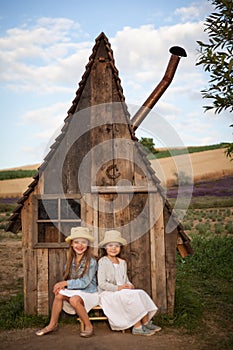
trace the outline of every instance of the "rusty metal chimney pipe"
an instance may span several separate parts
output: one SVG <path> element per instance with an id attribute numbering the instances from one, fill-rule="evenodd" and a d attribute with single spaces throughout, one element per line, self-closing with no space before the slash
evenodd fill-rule
<path id="1" fill-rule="evenodd" d="M 174 76 L 181 57 L 187 57 L 187 55 L 184 49 L 180 47 L 176 46 L 173 47 L 168 51 L 172 54 L 169 61 L 165 74 L 161 81 L 153 91 L 151 94 L 139 109 L 136 113 L 131 120 L 131 124 L 133 129 L 135 131 L 142 122 L 150 111 L 154 106 L 165 91 L 170 84 Z"/>

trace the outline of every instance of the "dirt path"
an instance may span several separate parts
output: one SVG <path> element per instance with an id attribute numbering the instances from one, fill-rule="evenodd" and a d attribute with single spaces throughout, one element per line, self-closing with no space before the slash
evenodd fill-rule
<path id="1" fill-rule="evenodd" d="M 75 350 L 79 349 L 92 350 L 161 350 L 198 350 L 202 349 L 200 342 L 196 340 L 193 337 L 184 335 L 176 330 L 163 330 L 159 333 L 150 337 L 134 336 L 129 332 L 124 333 L 111 331 L 105 322 L 94 323 L 95 333 L 93 337 L 86 339 L 79 337 L 79 325 L 67 324 L 60 325 L 59 330 L 55 333 L 54 333 L 41 337 L 34 335 L 35 329 L 30 329 L 6 331 L 0 333 L 0 340 L 2 348 L 6 348 L 8 350 L 63 350 Z"/>

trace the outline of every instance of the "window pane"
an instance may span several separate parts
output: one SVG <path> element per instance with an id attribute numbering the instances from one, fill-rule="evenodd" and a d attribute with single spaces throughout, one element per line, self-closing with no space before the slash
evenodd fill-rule
<path id="1" fill-rule="evenodd" d="M 53 223 L 38 223 L 38 243 L 51 243 L 58 242 L 58 231 L 57 227 L 54 226 Z"/>
<path id="2" fill-rule="evenodd" d="M 57 219 L 58 217 L 58 200 L 56 199 L 39 199 L 38 202 L 38 219 L 41 220 Z"/>
<path id="3" fill-rule="evenodd" d="M 81 226 L 81 221 L 77 222 L 72 222 L 74 223 L 66 222 L 62 222 L 61 225 L 61 242 L 64 242 L 66 237 L 70 235 L 71 232 L 71 228 L 74 227 Z"/>
<path id="4" fill-rule="evenodd" d="M 68 219 L 74 219 L 79 220 L 81 215 L 80 210 L 80 202 L 79 200 L 71 199 L 62 199 L 61 202 L 61 220 Z"/>

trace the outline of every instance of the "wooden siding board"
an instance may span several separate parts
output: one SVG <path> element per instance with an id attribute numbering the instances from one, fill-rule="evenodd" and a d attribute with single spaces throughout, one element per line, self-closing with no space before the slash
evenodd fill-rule
<path id="1" fill-rule="evenodd" d="M 82 169 L 82 164 L 85 158 L 91 150 L 91 144 L 90 139 L 91 135 L 90 126 L 90 117 L 91 113 L 90 109 L 86 109 L 77 113 L 73 115 L 68 130 L 66 134 L 66 151 L 63 164 L 62 164 L 62 175 L 63 189 L 65 193 L 80 193 L 90 192 L 91 163 L 89 162 L 85 163 L 85 173 L 80 173 L 80 169 Z M 85 185 L 80 189 L 80 179 L 83 180 L 85 179 Z M 84 89 L 84 95 L 87 90 Z"/>
<path id="2" fill-rule="evenodd" d="M 54 297 L 53 288 L 55 284 L 56 283 L 65 279 L 63 277 L 66 260 L 66 249 L 49 249 L 48 252 L 48 267 L 49 271 L 48 286 L 49 307 L 50 311 L 51 310 Z"/>
<path id="3" fill-rule="evenodd" d="M 30 315 L 36 315 L 37 313 L 37 263 L 36 265 L 37 260 L 36 251 L 31 249 L 23 248 L 22 250 L 24 274 L 24 310 L 25 314 Z"/>
<path id="4" fill-rule="evenodd" d="M 81 212 L 82 224 L 89 227 L 91 230 L 94 237 L 94 253 L 97 257 L 98 253 L 98 242 L 99 244 L 98 237 L 98 193 L 94 194 L 86 193 L 82 199 L 81 202 Z"/>
<path id="5" fill-rule="evenodd" d="M 131 236 L 131 255 L 132 283 L 138 288 L 144 289 L 151 296 L 150 266 L 150 242 L 148 232 L 144 233 L 145 228 L 147 224 L 149 217 L 148 199 L 148 194 L 135 194 L 131 200 L 130 205 Z"/>
<path id="6" fill-rule="evenodd" d="M 167 313 L 171 315 L 173 314 L 175 301 L 175 296 L 176 274 L 176 260 L 177 238 L 177 229 L 175 228 L 172 232 L 168 233 L 165 233 L 165 252 L 166 268 L 167 290 Z M 165 208 L 164 212 L 165 224 L 165 226 L 169 219 L 169 214 Z"/>
<path id="7" fill-rule="evenodd" d="M 166 286 L 167 282 L 166 279 L 165 256 L 165 247 L 163 209 L 163 203 L 159 194 L 155 193 L 149 195 L 150 219 L 150 224 L 151 228 L 150 231 L 151 253 L 151 270 L 152 288 L 152 292 L 153 298 L 159 308 L 160 312 L 165 313 L 167 309 L 167 303 Z"/>
<path id="8" fill-rule="evenodd" d="M 104 232 L 107 230 L 114 228 L 114 207 L 113 202 L 115 198 L 116 195 L 112 194 L 100 194 L 98 197 L 99 218 L 98 224 L 99 230 L 99 241 L 102 241 L 104 237 Z"/>
<path id="9" fill-rule="evenodd" d="M 131 232 L 130 225 L 130 210 L 129 205 L 130 201 L 130 197 L 129 193 L 119 193 L 116 198 L 115 202 L 114 203 L 114 224 L 115 228 L 119 230 L 122 234 L 122 235 L 126 240 L 128 244 L 122 248 L 123 252 L 122 256 L 123 258 L 125 257 L 127 262 L 128 274 L 130 281 L 132 278 L 131 253 Z"/>
<path id="10" fill-rule="evenodd" d="M 49 311 L 49 276 L 48 255 L 48 249 L 37 249 L 37 302 L 37 310 L 38 314 L 44 315 L 48 315 Z"/>
<path id="11" fill-rule="evenodd" d="M 113 148 L 114 156 L 114 165 L 116 176 L 115 182 L 114 183 L 115 185 L 119 183 L 123 186 L 129 183 L 132 185 L 134 184 L 134 168 L 133 153 L 134 145 L 131 139 L 127 123 L 126 125 L 122 119 L 122 124 L 118 123 L 119 124 L 114 124 L 113 129 L 113 134 L 114 140 L 113 144 L 114 150 Z M 123 115 L 122 118 L 123 120 Z"/>
<path id="12" fill-rule="evenodd" d="M 33 221 L 34 215 L 33 196 L 31 195 L 27 200 L 25 203 L 23 208 L 21 212 L 22 220 L 22 233 L 23 231 L 22 240 L 22 246 L 25 248 L 31 248 L 33 247 L 34 239 L 34 230 Z"/>
<path id="13" fill-rule="evenodd" d="M 95 62 L 91 73 L 91 77 L 92 105 L 95 106 L 91 111 L 91 161 L 92 165 L 91 174 L 91 181 L 93 186 L 114 185 L 114 181 L 107 175 L 107 170 L 114 166 L 113 139 L 112 114 L 111 102 L 112 100 L 112 86 L 111 81 L 112 73 L 108 63 L 102 62 L 103 63 Z"/>

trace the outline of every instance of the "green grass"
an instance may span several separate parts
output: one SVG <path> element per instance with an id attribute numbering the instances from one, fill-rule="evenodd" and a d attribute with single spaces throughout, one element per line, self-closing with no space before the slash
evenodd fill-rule
<path id="1" fill-rule="evenodd" d="M 24 300 L 23 295 L 24 294 L 20 293 L 14 296 L 9 299 L 0 301 L 0 330 L 20 329 L 27 328 L 42 327 L 49 322 L 50 315 L 46 316 L 38 315 L 40 316 L 32 316 L 24 314 Z M 62 313 L 59 322 L 64 323 L 77 323 L 76 317 L 63 314 Z"/>
<path id="2" fill-rule="evenodd" d="M 37 170 L 3 170 L 1 171 L 0 172 L 0 180 L 16 179 L 19 178 L 26 178 L 35 176 L 37 174 Z"/>
<path id="3" fill-rule="evenodd" d="M 38 316 L 28 316 L 24 314 L 23 299 L 23 294 L 18 294 L 17 296 L 11 297 L 8 301 L 4 301 L 6 300 L 0 302 L 0 329 L 7 329 L 22 328 L 33 327 L 38 326 L 47 322 L 48 322 L 48 317 Z"/>

